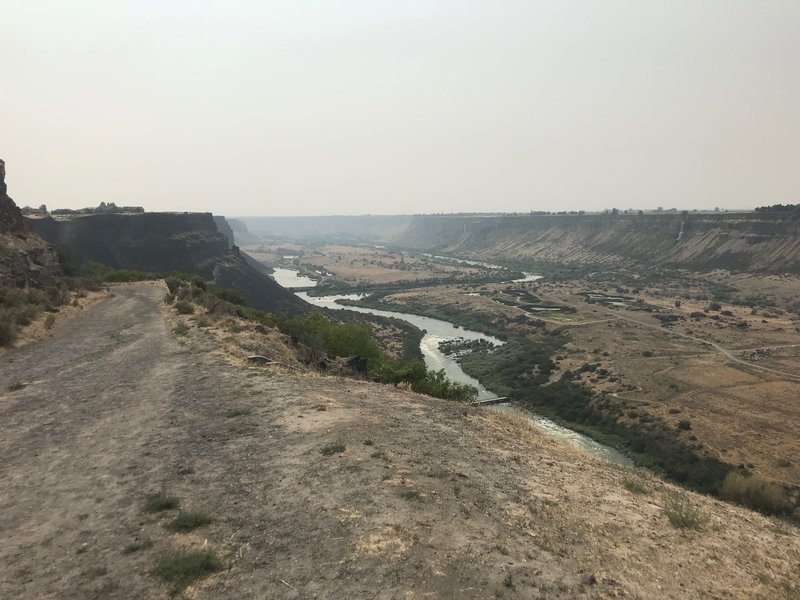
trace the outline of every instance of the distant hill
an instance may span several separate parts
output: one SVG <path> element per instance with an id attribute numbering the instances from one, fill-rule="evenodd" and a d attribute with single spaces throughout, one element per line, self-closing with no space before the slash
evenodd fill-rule
<path id="1" fill-rule="evenodd" d="M 182 272 L 199 275 L 224 287 L 233 287 L 243 294 L 251 306 L 270 312 L 303 312 L 312 308 L 258 270 L 251 267 L 226 235 L 219 229 L 214 217 L 209 213 L 146 213 L 142 214 L 91 214 L 56 220 L 49 217 L 28 220 L 31 228 L 46 240 L 67 252 L 72 260 L 78 263 L 93 261 L 115 268 L 167 273 Z"/>
<path id="2" fill-rule="evenodd" d="M 793 210 L 767 210 L 749 213 L 714 213 L 550 215 L 483 215 L 415 216 L 407 228 L 395 239 L 396 243 L 411 248 L 497 260 L 515 260 L 545 263 L 567 263 L 603 266 L 656 265 L 702 270 L 721 269 L 770 273 L 800 273 L 800 212 Z"/>
<path id="3" fill-rule="evenodd" d="M 345 241 L 360 241 L 365 242 L 376 241 L 398 234 L 408 226 L 413 217 L 406 215 L 359 215 L 355 216 L 274 217 L 237 217 L 234 221 L 243 223 L 252 235 L 273 238 L 286 238 L 328 242 Z M 253 243 L 259 243 L 258 239 Z"/>

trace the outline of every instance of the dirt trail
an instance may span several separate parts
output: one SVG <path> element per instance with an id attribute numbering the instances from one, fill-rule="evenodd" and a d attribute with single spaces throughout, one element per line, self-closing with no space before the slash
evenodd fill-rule
<path id="1" fill-rule="evenodd" d="M 23 389 L 0 396 L 0 421 L 4 430 L 0 446 L 0 511 L 0 564 L 4 564 L 0 581 L 0 597 L 76 597 L 92 588 L 92 578 L 102 583 L 95 591 L 104 590 L 105 580 L 99 570 L 106 554 L 119 551 L 120 539 L 131 538 L 137 526 L 128 518 L 141 490 L 159 486 L 164 464 L 153 454 L 166 423 L 177 376 L 187 361 L 186 354 L 171 338 L 159 311 L 153 309 L 164 290 L 154 285 L 118 288 L 115 296 L 55 328 L 53 334 L 2 356 L 0 386 L 4 393 L 14 384 L 25 384 Z M 125 590 L 154 594 L 158 587 L 145 580 Z"/>
<path id="2" fill-rule="evenodd" d="M 708 520 L 699 532 L 671 528 L 662 510 L 664 494 L 674 488 L 605 464 L 539 434 L 525 422 L 478 409 L 353 380 L 232 367 L 218 352 L 212 336 L 195 328 L 183 339 L 171 334 L 162 315 L 160 287 L 139 285 L 116 288 L 116 295 L 53 329 L 53 335 L 2 356 L 0 375 L 0 598 L 166 598 L 169 590 L 148 573 L 163 555 L 182 547 L 212 547 L 222 558 L 227 568 L 185 592 L 193 598 L 520 598 L 629 597 L 660 598 L 777 597 L 799 585 L 800 539 L 792 527 L 694 494 L 686 494 Z M 214 522 L 190 534 L 171 534 L 162 526 L 174 513 L 148 516 L 141 511 L 145 493 L 163 489 L 181 498 L 182 507 L 206 511 Z M 646 492 L 626 492 L 624 479 L 641 478 Z M 333 443 L 343 446 L 329 456 L 320 451 Z M 16 381 L 27 385 L 17 391 L 5 391 Z"/>

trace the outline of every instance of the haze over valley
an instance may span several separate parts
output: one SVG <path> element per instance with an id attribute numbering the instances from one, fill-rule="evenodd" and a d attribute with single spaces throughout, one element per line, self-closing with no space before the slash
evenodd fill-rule
<path id="1" fill-rule="evenodd" d="M 800 149 L 800 5 L 796 2 L 474 2 L 201 2 L 190 3 L 21 3 L 3 12 L 0 181 L 0 598 L 520 598 L 800 598 L 800 182 L 796 165 Z"/>

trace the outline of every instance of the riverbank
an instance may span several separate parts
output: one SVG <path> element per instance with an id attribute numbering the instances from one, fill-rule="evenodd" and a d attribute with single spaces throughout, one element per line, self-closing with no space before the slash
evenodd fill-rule
<path id="1" fill-rule="evenodd" d="M 440 350 L 440 344 L 456 340 L 487 342 L 496 347 L 502 346 L 504 342 L 497 338 L 456 326 L 446 321 L 429 317 L 357 306 L 352 303 L 364 297 L 357 294 L 345 295 L 311 296 L 306 292 L 297 292 L 298 297 L 319 307 L 333 310 L 348 311 L 404 320 L 422 330 L 424 334 L 420 342 L 420 348 L 427 367 L 434 371 L 443 370 L 450 380 L 475 387 L 478 391 L 477 399 L 489 399 L 497 396 L 499 392 L 485 388 L 479 379 L 465 372 L 459 360 Z M 631 459 L 620 449 L 602 443 L 578 432 L 563 426 L 555 420 L 526 411 L 531 421 L 549 435 L 559 438 L 611 462 L 622 465 L 633 465 Z"/>
<path id="2" fill-rule="evenodd" d="M 776 341 L 785 337 L 792 320 L 782 312 L 741 311 L 737 307 L 700 319 L 710 311 L 699 302 L 684 298 L 661 300 L 661 292 L 598 283 L 613 275 L 594 273 L 588 288 L 585 282 L 565 283 L 534 282 L 483 286 L 456 285 L 410 289 L 360 300 L 351 299 L 347 302 L 395 312 L 415 313 L 444 320 L 530 345 L 521 355 L 530 357 L 561 337 L 555 347 L 546 350 L 547 358 L 525 366 L 510 355 L 511 345 L 499 349 L 487 368 L 485 356 L 462 362 L 462 369 L 499 395 L 511 395 L 536 413 L 631 454 L 640 463 L 692 488 L 739 501 L 749 502 L 740 490 L 732 489 L 727 476 L 747 477 L 753 474 L 754 464 L 736 461 L 716 443 L 715 436 L 737 430 L 738 422 L 705 419 L 698 427 L 697 416 L 707 412 L 717 415 L 717 398 L 746 386 L 725 386 L 694 375 L 686 382 L 677 364 L 689 362 L 686 374 L 692 374 L 692 362 L 708 363 L 708 350 L 702 339 L 755 339 L 766 334 Z M 773 440 L 780 445 L 779 454 L 767 457 L 757 465 L 758 472 L 779 473 L 797 470 L 788 450 L 798 439 L 781 435 L 782 424 Z M 797 487 L 790 480 L 753 477 L 747 484 L 758 487 L 783 485 L 790 512 L 798 499 Z M 791 382 L 759 381 L 752 377 L 753 369 L 743 369 L 744 373 L 735 372 L 735 380 L 744 382 L 743 377 L 763 389 L 784 393 Z M 669 386 L 647 390 L 653 380 L 642 382 L 641 374 L 651 374 L 655 382 L 665 379 Z M 691 317 L 692 323 L 683 336 L 671 329 Z M 530 370 L 548 376 L 530 386 Z M 713 395 L 710 405 L 693 399 L 707 396 L 705 387 Z M 780 405 L 761 402 L 771 412 L 781 411 Z M 748 438 L 745 445 L 758 449 L 764 445 Z M 540 307 L 553 307 L 548 314 L 530 312 Z M 791 405 L 783 405 L 783 414 L 792 411 Z M 696 276 L 691 285 L 703 285 Z"/>

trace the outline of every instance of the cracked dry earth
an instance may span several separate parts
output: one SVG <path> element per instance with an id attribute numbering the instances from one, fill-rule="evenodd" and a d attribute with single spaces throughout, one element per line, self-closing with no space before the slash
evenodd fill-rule
<path id="1" fill-rule="evenodd" d="M 646 475 L 607 465 L 542 435 L 522 419 L 353 380 L 232 366 L 209 335 L 195 327 L 183 338 L 173 335 L 161 308 L 162 287 L 147 284 L 116 287 L 114 295 L 53 329 L 52 335 L 0 356 L 0 598 L 167 598 L 171 590 L 150 573 L 161 558 L 181 548 L 214 548 L 226 567 L 182 592 L 190 598 L 758 598 L 797 598 L 800 575 L 800 541 L 796 527 L 678 489 Z M 180 498 L 182 507 L 206 511 L 214 521 L 189 534 L 172 534 L 163 526 L 175 511 L 150 515 L 142 511 L 145 494 L 161 489 Z M 668 524 L 663 501 L 671 493 L 683 494 L 704 517 L 700 530 L 679 530 Z M 323 448 L 342 445 L 327 456 Z"/>

